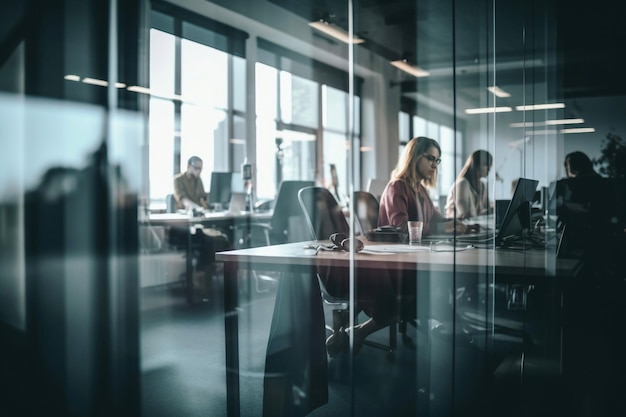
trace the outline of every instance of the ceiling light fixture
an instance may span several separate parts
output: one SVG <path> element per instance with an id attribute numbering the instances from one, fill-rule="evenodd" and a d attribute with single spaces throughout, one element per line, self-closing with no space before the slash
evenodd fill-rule
<path id="1" fill-rule="evenodd" d="M 503 90 L 497 86 L 493 86 L 487 88 L 491 93 L 498 97 L 503 98 L 510 97 L 511 95 L 507 92 Z"/>
<path id="2" fill-rule="evenodd" d="M 559 133 L 565 134 L 582 133 L 591 133 L 595 132 L 595 128 L 570 128 L 568 129 L 563 129 L 559 130 Z"/>
<path id="3" fill-rule="evenodd" d="M 355 35 L 350 36 L 348 32 L 338 26 L 328 22 L 322 19 L 309 23 L 309 26 L 334 38 L 344 43 L 349 44 L 360 44 L 365 42 L 364 40 Z"/>
<path id="4" fill-rule="evenodd" d="M 67 74 L 69 75 L 65 75 L 64 78 L 66 80 L 72 81 L 76 81 L 76 82 L 80 81 L 80 76 L 71 74 Z"/>
<path id="5" fill-rule="evenodd" d="M 399 60 L 391 61 L 390 64 L 403 71 L 407 73 L 416 77 L 426 77 L 430 75 L 430 73 L 423 69 L 418 66 L 410 64 L 406 59 L 402 59 L 404 60 Z"/>
<path id="6" fill-rule="evenodd" d="M 509 112 L 513 111 L 511 107 L 488 107 L 486 108 L 477 108 L 467 109 L 466 108 L 465 113 L 470 114 L 481 114 L 492 113 Z"/>
<path id="7" fill-rule="evenodd" d="M 128 91 L 145 94 L 151 94 L 151 92 L 149 88 L 138 86 L 129 86 L 127 89 Z"/>
<path id="8" fill-rule="evenodd" d="M 536 110 L 555 109 L 562 108 L 566 107 L 564 103 L 544 103 L 546 104 L 542 104 L 526 105 L 516 106 L 515 109 L 519 111 Z"/>
<path id="9" fill-rule="evenodd" d="M 584 123 L 584 119 L 580 118 L 575 118 L 577 119 L 564 119 L 550 120 L 546 120 L 545 123 L 547 125 L 556 125 L 575 124 L 579 124 Z"/>
<path id="10" fill-rule="evenodd" d="M 584 123 L 584 119 L 580 118 L 575 119 L 565 119 L 547 120 L 543 122 L 522 122 L 510 123 L 509 126 L 515 128 L 529 127 L 544 126 L 550 126 L 572 124 L 579 124 Z"/>
<path id="11" fill-rule="evenodd" d="M 94 85 L 103 86 L 105 87 L 109 85 L 108 81 L 93 78 L 85 77 L 87 78 L 83 78 L 82 82 L 88 84 Z M 115 85 L 116 88 L 125 88 L 126 86 L 124 83 L 116 82 Z"/>

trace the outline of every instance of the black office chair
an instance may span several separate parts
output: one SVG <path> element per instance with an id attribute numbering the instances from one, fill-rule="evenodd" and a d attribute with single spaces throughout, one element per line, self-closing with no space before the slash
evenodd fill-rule
<path id="1" fill-rule="evenodd" d="M 273 208 L 273 212 L 269 224 L 265 223 L 251 222 L 237 226 L 235 230 L 236 235 L 235 240 L 237 248 L 247 248 L 295 242 L 308 239 L 308 233 L 301 228 L 304 223 L 304 217 L 302 212 L 298 203 L 298 191 L 303 188 L 313 186 L 314 181 L 288 180 L 281 182 Z"/>
<path id="2" fill-rule="evenodd" d="M 378 227 L 379 201 L 372 193 L 364 191 L 354 191 L 353 196 L 352 203 L 354 207 L 358 227 L 362 235 L 367 235 L 367 233 Z M 403 342 L 406 346 L 414 344 L 407 334 L 407 324 L 409 324 L 416 328 L 417 328 L 417 324 L 416 320 L 401 320 L 398 324 L 398 329 L 402 337 Z"/>
<path id="3" fill-rule="evenodd" d="M 256 222 L 246 222 L 236 225 L 234 231 L 235 248 L 239 249 L 266 246 L 303 240 L 302 233 L 297 233 L 293 226 L 304 224 L 303 215 L 297 202 L 297 194 L 300 189 L 313 185 L 313 181 L 295 181 L 281 181 L 274 205 L 272 217 L 269 224 Z M 252 270 L 251 275 L 254 280 L 256 290 L 259 294 L 266 292 L 278 282 L 275 274 Z"/>
<path id="4" fill-rule="evenodd" d="M 379 203 L 375 196 L 372 193 L 364 191 L 355 191 L 353 194 L 352 202 L 356 216 L 357 223 L 361 235 L 365 235 L 372 230 L 378 228 L 378 223 Z"/>
<path id="5" fill-rule="evenodd" d="M 315 240 L 324 240 L 334 233 L 342 233 L 349 236 L 350 229 L 346 219 L 334 196 L 324 187 L 307 187 L 300 190 L 298 194 L 298 199 L 310 232 L 310 237 Z M 322 301 L 333 308 L 333 326 L 326 325 L 326 329 L 334 333 L 342 327 L 346 327 L 349 316 L 349 301 L 344 297 L 331 294 L 318 273 L 318 279 L 322 293 Z M 364 344 L 392 353 L 396 348 L 396 324 L 389 325 L 390 337 L 389 345 L 381 344 L 367 339 Z"/>

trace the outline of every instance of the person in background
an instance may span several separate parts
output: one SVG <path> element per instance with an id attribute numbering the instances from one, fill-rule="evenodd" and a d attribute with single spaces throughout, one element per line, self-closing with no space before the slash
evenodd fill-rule
<path id="1" fill-rule="evenodd" d="M 565 171 L 568 178 L 591 177 L 600 177 L 593 168 L 593 165 L 589 157 L 584 153 L 580 151 L 575 151 L 566 155 L 564 162 Z"/>
<path id="2" fill-rule="evenodd" d="M 174 195 L 178 209 L 208 209 L 207 197 L 200 174 L 203 168 L 203 162 L 201 158 L 197 156 L 190 156 L 186 171 L 175 176 L 174 181 Z"/>
<path id="3" fill-rule="evenodd" d="M 438 167 L 440 163 L 441 148 L 435 140 L 425 137 L 416 137 L 409 141 L 395 168 L 392 172 L 390 181 L 385 188 L 381 197 L 378 222 L 378 226 L 391 225 L 406 230 L 408 220 L 419 220 L 424 222 L 422 234 L 427 235 L 437 233 L 466 233 L 467 227 L 459 221 L 444 218 L 434 206 L 428 192 L 428 188 L 434 188 L 436 184 Z"/>
<path id="4" fill-rule="evenodd" d="M 450 218 L 465 219 L 472 218 L 489 213 L 491 209 L 488 192 L 488 187 L 480 180 L 487 176 L 492 166 L 493 160 L 492 156 L 487 150 L 477 150 L 470 155 L 458 175 L 448 194 L 446 207 L 446 217 Z"/>
<path id="5" fill-rule="evenodd" d="M 193 281 L 193 288 L 194 300 L 208 301 L 213 276 L 215 275 L 215 252 L 231 248 L 226 234 L 216 228 L 196 228 L 190 237 L 189 225 L 182 228 L 172 227 L 169 233 L 170 243 L 180 246 L 192 245 L 192 251 L 198 263 L 194 266 Z M 203 160 L 197 156 L 193 156 L 188 159 L 187 171 L 174 176 L 174 192 L 177 208 L 189 210 L 208 209 L 206 194 L 200 175 L 203 167 Z"/>

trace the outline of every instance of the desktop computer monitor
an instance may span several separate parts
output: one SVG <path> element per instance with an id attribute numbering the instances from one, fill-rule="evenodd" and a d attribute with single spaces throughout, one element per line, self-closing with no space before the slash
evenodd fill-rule
<path id="1" fill-rule="evenodd" d="M 538 183 L 538 181 L 530 179 L 520 178 L 507 208 L 500 228 L 496 237 L 496 245 L 499 245 L 512 238 L 522 236 L 523 229 L 527 228 L 530 221 L 530 212 L 532 203 Z"/>
<path id="2" fill-rule="evenodd" d="M 232 172 L 211 172 L 211 181 L 209 195 L 209 204 L 213 204 L 219 206 L 217 208 L 226 209 L 230 201 L 232 190 Z"/>

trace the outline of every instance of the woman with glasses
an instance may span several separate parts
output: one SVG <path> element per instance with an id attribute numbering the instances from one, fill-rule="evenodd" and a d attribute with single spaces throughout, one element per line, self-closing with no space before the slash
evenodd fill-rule
<path id="1" fill-rule="evenodd" d="M 408 220 L 416 220 L 423 221 L 423 235 L 455 232 L 460 234 L 466 232 L 466 226 L 461 223 L 444 218 L 434 205 L 427 190 L 436 187 L 438 167 L 441 162 L 441 148 L 435 140 L 425 137 L 415 137 L 408 142 L 400 158 L 396 167 L 392 172 L 390 181 L 385 188 L 381 197 L 378 224 L 380 226 L 390 225 L 401 228 L 405 232 Z"/>
<path id="2" fill-rule="evenodd" d="M 493 160 L 492 156 L 487 150 L 477 150 L 470 155 L 458 175 L 448 194 L 447 201 L 445 208 L 447 217 L 461 219 L 473 218 L 484 214 L 488 214 L 491 210 L 488 193 L 487 185 L 480 180 L 487 176 L 491 168 Z"/>

